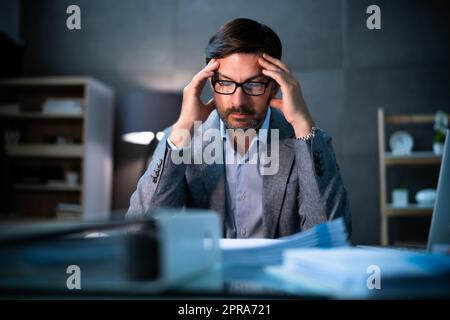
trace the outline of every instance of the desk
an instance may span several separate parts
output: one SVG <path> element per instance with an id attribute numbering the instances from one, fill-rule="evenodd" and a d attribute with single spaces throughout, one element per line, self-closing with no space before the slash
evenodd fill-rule
<path id="1" fill-rule="evenodd" d="M 157 292 L 151 284 L 128 282 L 117 283 L 113 286 L 106 286 L 102 288 L 88 289 L 74 290 L 69 290 L 63 285 L 46 286 L 42 285 L 34 285 L 5 288 L 0 288 L 0 298 L 25 299 L 29 298 L 58 299 L 64 298 L 75 299 L 173 299 L 298 299 L 324 299 L 331 298 L 324 295 L 320 295 L 306 289 L 301 293 L 297 287 L 295 291 L 288 282 L 272 277 L 261 268 L 230 268 L 224 269 L 219 268 L 186 281 L 175 287 Z"/>

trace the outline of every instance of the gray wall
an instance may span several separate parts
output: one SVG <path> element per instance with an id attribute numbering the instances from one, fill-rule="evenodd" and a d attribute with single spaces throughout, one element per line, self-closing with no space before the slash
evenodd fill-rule
<path id="1" fill-rule="evenodd" d="M 0 0 L 0 32 L 7 34 L 11 38 L 17 41 L 19 37 L 20 17 L 20 0 Z"/>
<path id="2" fill-rule="evenodd" d="M 433 112 L 439 109 L 449 110 L 449 54 L 448 33 L 450 17 L 444 1 L 440 1 L 290 0 L 281 1 L 267 0 L 229 1 L 193 0 L 142 0 L 122 1 L 100 0 L 33 0 L 23 2 L 21 34 L 27 45 L 23 71 L 23 75 L 92 75 L 113 87 L 119 97 L 134 87 L 160 88 L 179 91 L 204 64 L 204 49 L 209 38 L 220 25 L 232 18 L 241 17 L 253 18 L 272 27 L 280 36 L 284 45 L 284 60 L 301 82 L 306 99 L 317 124 L 333 136 L 335 149 L 350 196 L 352 206 L 355 243 L 377 243 L 379 239 L 379 185 L 377 153 L 376 109 L 381 105 L 389 112 Z M 116 137 L 115 151 L 114 208 L 127 208 L 129 198 L 136 184 L 141 166 L 142 149 L 122 142 Z M 82 12 L 82 31 L 68 31 L 65 26 L 65 9 L 70 4 L 79 4 Z M 366 27 L 366 7 L 375 3 L 382 8 L 382 31 L 369 31 Z M 118 107 L 116 133 L 120 127 L 121 111 Z"/>

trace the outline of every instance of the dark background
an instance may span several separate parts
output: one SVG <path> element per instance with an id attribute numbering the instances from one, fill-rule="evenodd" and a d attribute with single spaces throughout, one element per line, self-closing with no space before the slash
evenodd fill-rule
<path id="1" fill-rule="evenodd" d="M 379 186 L 377 124 L 377 108 L 382 107 L 389 113 L 433 113 L 439 109 L 450 112 L 449 26 L 450 16 L 446 1 L 289 0 L 226 0 L 137 0 L 123 1 L 101 0 L 1 0 L 0 5 L 0 30 L 25 44 L 22 76 L 56 75 L 88 75 L 103 81 L 115 90 L 117 100 L 131 89 L 138 87 L 180 91 L 204 64 L 204 49 L 210 36 L 224 23 L 233 18 L 244 17 L 255 19 L 270 26 L 281 38 L 284 48 L 283 59 L 295 74 L 302 85 L 306 100 L 317 124 L 333 136 L 334 146 L 350 198 L 353 215 L 353 242 L 372 244 L 379 242 Z M 131 194 L 135 188 L 142 164 L 143 148 L 119 141 L 119 132 L 122 109 L 117 104 L 114 155 L 113 209 L 126 208 Z M 75 3 L 81 7 L 81 31 L 71 31 L 66 28 L 66 7 Z M 376 3 L 381 9 L 382 30 L 368 30 L 366 26 L 366 7 Z M 422 181 L 416 189 L 435 186 L 435 172 L 428 173 L 412 167 L 411 177 L 406 183 Z M 418 148 L 431 149 L 433 132 L 431 127 L 421 134 Z M 395 171 L 391 185 L 405 183 Z"/>

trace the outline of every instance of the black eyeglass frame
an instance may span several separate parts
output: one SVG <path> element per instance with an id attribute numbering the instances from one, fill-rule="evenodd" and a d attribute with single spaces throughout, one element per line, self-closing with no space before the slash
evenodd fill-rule
<path id="1" fill-rule="evenodd" d="M 211 83 L 214 91 L 219 94 L 226 95 L 231 95 L 235 93 L 238 87 L 242 87 L 244 93 L 250 96 L 260 96 L 265 94 L 268 86 L 272 81 L 272 79 L 269 79 L 269 80 L 265 82 L 261 81 L 253 81 L 237 82 L 230 80 L 221 80 L 217 79 L 217 74 L 213 74 L 215 75 L 211 78 Z M 246 90 L 243 84 L 247 84 L 250 83 L 264 84 L 264 89 L 263 93 L 259 94 L 249 94 Z M 216 82 L 224 82 L 233 83 L 235 86 L 233 91 L 228 93 L 218 92 L 215 87 Z"/>

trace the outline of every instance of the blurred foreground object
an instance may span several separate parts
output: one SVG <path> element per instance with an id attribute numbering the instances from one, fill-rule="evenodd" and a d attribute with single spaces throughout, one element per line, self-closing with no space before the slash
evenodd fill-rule
<path id="1" fill-rule="evenodd" d="M 150 294 L 160 293 L 192 277 L 203 273 L 216 266 L 220 261 L 218 240 L 221 233 L 218 215 L 213 212 L 193 211 L 188 214 L 181 214 L 170 211 L 158 211 L 150 219 L 130 222 L 119 222 L 53 223 L 26 225 L 1 225 L 0 236 L 0 291 L 4 294 L 20 294 L 35 291 L 45 294 L 70 294 L 68 268 L 74 266 L 80 270 L 81 290 L 76 294 L 106 293 L 104 294 L 131 292 Z"/>

